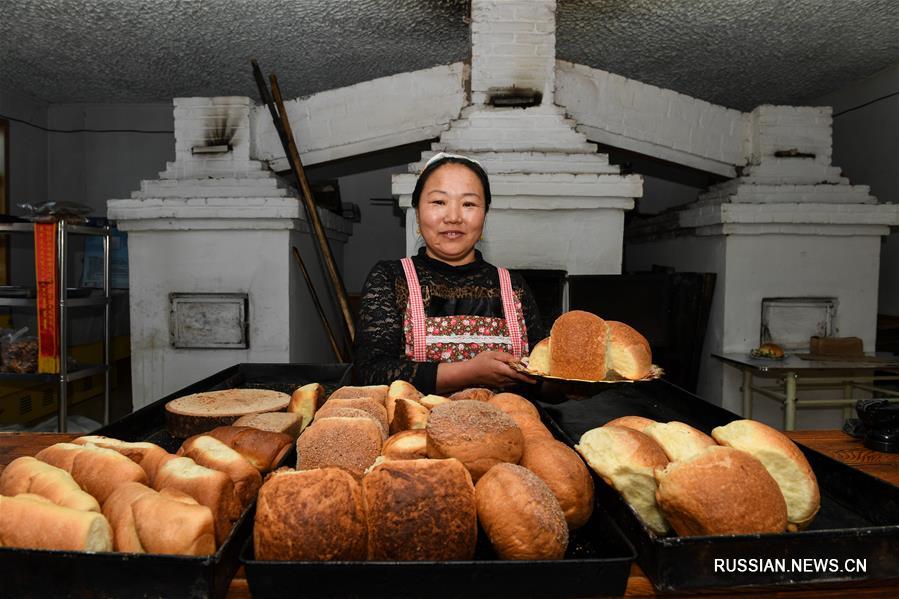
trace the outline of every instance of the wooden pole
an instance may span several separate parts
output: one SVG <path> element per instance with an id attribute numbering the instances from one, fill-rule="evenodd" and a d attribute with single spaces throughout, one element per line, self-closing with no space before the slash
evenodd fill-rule
<path id="1" fill-rule="evenodd" d="M 352 348 L 355 336 L 355 329 L 345 287 L 336 265 L 328 240 L 324 232 L 313 197 L 286 114 L 276 76 L 271 74 L 272 90 L 275 96 L 273 100 L 256 59 L 251 59 L 253 72 L 263 101 L 268 107 L 272 117 L 273 123 L 285 150 L 286 155 L 296 180 L 296 185 L 301 194 L 308 222 L 316 239 L 320 254 L 340 307 L 348 346 Z M 311 280 L 307 278 L 311 292 L 315 295 Z"/>
<path id="2" fill-rule="evenodd" d="M 338 362 L 347 363 L 345 356 L 341 350 L 315 289 L 313 283 L 302 259 L 298 249 L 294 245 L 292 252 L 295 260 L 301 271 L 309 289 L 315 306 L 325 329 L 330 344 Z"/>

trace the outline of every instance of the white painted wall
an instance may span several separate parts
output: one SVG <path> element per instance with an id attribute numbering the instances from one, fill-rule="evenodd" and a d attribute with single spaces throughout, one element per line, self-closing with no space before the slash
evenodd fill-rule
<path id="1" fill-rule="evenodd" d="M 899 92 L 899 63 L 874 75 L 815 99 L 810 103 L 833 106 L 833 161 L 853 183 L 870 185 L 872 194 L 882 202 L 899 203 L 899 95 L 878 99 Z M 893 232 L 882 245 L 880 267 L 880 287 L 878 297 L 878 312 L 899 317 L 899 233 Z M 839 113 L 861 106 L 844 114 Z"/>

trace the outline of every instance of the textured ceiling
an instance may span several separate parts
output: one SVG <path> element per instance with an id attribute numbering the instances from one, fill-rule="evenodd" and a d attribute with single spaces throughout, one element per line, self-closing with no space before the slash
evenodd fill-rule
<path id="1" fill-rule="evenodd" d="M 470 55 L 466 0 L 0 0 L 0 87 L 21 91 L 47 102 L 156 102 L 179 96 L 257 95 L 248 60 L 256 56 L 265 72 L 276 72 L 287 97 L 301 96 L 378 77 L 466 59 Z M 558 0 L 557 56 L 745 111 L 761 103 L 799 103 L 899 62 L 899 3 L 895 0 Z"/>

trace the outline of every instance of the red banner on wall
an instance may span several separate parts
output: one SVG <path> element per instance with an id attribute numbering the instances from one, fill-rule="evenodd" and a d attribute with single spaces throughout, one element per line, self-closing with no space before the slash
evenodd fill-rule
<path id="1" fill-rule="evenodd" d="M 56 254 L 57 223 L 35 223 L 34 228 L 37 299 L 38 355 L 38 373 L 59 373 L 59 319 L 57 258 Z"/>

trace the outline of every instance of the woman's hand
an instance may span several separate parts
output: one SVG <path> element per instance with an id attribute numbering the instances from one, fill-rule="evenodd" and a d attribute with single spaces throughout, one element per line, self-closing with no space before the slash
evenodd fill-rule
<path id="1" fill-rule="evenodd" d="M 520 361 L 509 353 L 498 351 L 487 351 L 479 354 L 471 360 L 453 363 L 443 363 L 438 366 L 437 381 L 437 391 L 442 392 L 470 387 L 480 386 L 492 388 L 500 388 L 510 386 L 520 382 L 534 384 L 536 380 L 513 369 L 510 364 Z"/>

